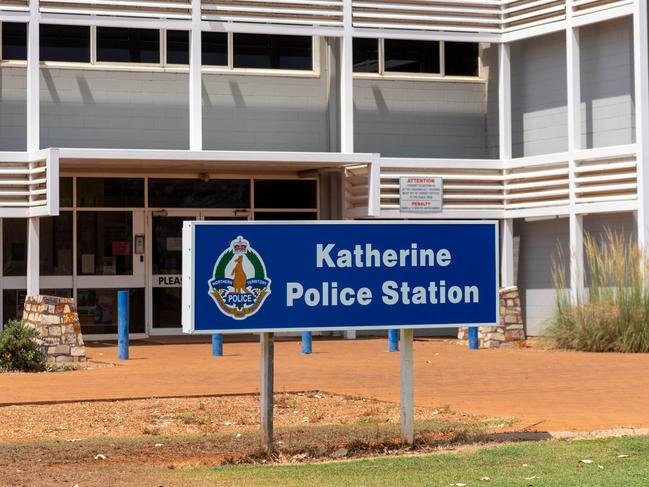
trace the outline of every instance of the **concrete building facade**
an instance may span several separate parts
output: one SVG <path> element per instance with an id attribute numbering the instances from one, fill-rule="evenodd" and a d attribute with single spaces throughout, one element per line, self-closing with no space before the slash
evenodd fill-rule
<path id="1" fill-rule="evenodd" d="M 645 0 L 437 0 L 370 3 L 347 0 L 291 0 L 220 2 L 216 0 L 102 1 L 0 0 L 0 184 L 2 320 L 19 317 L 26 292 L 76 297 L 84 335 L 93 338 L 112 337 L 116 330 L 116 290 L 131 290 L 131 331 L 136 336 L 180 333 L 180 227 L 185 219 L 496 219 L 501 225 L 501 286 L 519 286 L 527 335 L 539 335 L 553 311 L 554 299 L 551 265 L 561 245 L 573 295 L 583 292 L 583 241 L 585 232 L 599 233 L 607 226 L 647 245 L 649 218 L 645 196 L 649 178 L 644 167 L 649 141 L 649 87 L 647 5 Z M 401 212 L 398 184 L 401 175 L 442 176 L 445 201 L 441 212 L 429 214 Z"/>

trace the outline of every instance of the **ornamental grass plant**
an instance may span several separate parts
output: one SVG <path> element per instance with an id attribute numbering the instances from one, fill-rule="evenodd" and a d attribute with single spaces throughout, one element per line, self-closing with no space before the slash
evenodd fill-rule
<path id="1" fill-rule="evenodd" d="M 553 282 L 556 292 L 556 311 L 546 331 L 554 339 L 559 347 L 589 352 L 625 352 L 644 353 L 649 352 L 649 267 L 647 258 L 635 240 L 626 239 L 624 234 L 607 229 L 601 237 L 590 235 L 585 236 L 584 255 L 587 290 L 573 302 L 570 295 L 570 284 L 565 268 L 557 263 L 563 259 L 556 259 L 553 263 Z"/>

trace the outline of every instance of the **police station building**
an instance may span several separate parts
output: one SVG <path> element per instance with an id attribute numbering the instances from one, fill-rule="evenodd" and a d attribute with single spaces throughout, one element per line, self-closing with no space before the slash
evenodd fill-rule
<path id="1" fill-rule="evenodd" d="M 0 0 L 0 122 L 1 314 L 3 321 L 20 316 L 25 293 L 75 296 L 85 338 L 105 338 L 116 334 L 117 289 L 129 289 L 132 336 L 181 334 L 181 229 L 184 220 L 485 219 L 500 221 L 500 286 L 519 286 L 527 334 L 536 335 L 553 310 L 552 257 L 560 243 L 575 293 L 584 286 L 581 265 L 584 234 L 610 228 L 647 243 L 649 172 L 642 161 L 649 158 L 649 59 L 647 0 Z M 440 207 L 417 208 L 405 203 L 404 177 L 416 182 L 435 177 L 443 198 Z M 286 241 L 287 265 L 301 266 L 290 260 L 291 241 Z"/>

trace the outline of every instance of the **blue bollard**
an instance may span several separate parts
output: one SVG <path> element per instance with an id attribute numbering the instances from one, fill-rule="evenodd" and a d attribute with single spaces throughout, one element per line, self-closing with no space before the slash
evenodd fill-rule
<path id="1" fill-rule="evenodd" d="M 118 293 L 118 356 L 119 360 L 129 360 L 129 292 L 125 290 L 120 290 Z"/>
<path id="2" fill-rule="evenodd" d="M 476 327 L 469 327 L 469 339 L 468 341 L 470 350 L 477 350 L 479 347 L 478 332 L 478 328 Z"/>
<path id="3" fill-rule="evenodd" d="M 389 347 L 389 352 L 398 352 L 399 350 L 399 330 L 397 329 L 390 329 L 388 333 Z"/>
<path id="4" fill-rule="evenodd" d="M 312 332 L 302 332 L 302 354 L 311 354 L 312 352 Z"/>
<path id="5" fill-rule="evenodd" d="M 212 355 L 216 357 L 219 357 L 223 355 L 223 335 L 219 333 L 212 335 Z"/>

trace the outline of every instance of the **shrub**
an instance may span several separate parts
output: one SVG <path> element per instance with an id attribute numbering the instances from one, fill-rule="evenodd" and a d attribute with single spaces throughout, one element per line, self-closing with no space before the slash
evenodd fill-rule
<path id="1" fill-rule="evenodd" d="M 36 341 L 38 337 L 38 333 L 35 329 L 28 327 L 17 321 L 8 321 L 0 335 L 0 369 L 11 371 L 17 371 L 34 372 L 46 370 L 46 360 L 47 358 Z"/>
<path id="2" fill-rule="evenodd" d="M 596 352 L 649 352 L 649 289 L 647 285 L 649 277 L 649 266 L 646 257 L 635 241 L 627 241 L 623 235 L 606 229 L 602 239 L 597 239 L 590 234 L 585 237 L 584 257 L 587 277 L 589 281 L 588 290 L 574 302 L 570 298 L 565 270 L 554 262 L 553 267 L 554 286 L 557 292 L 556 312 L 546 332 L 563 348 Z"/>

